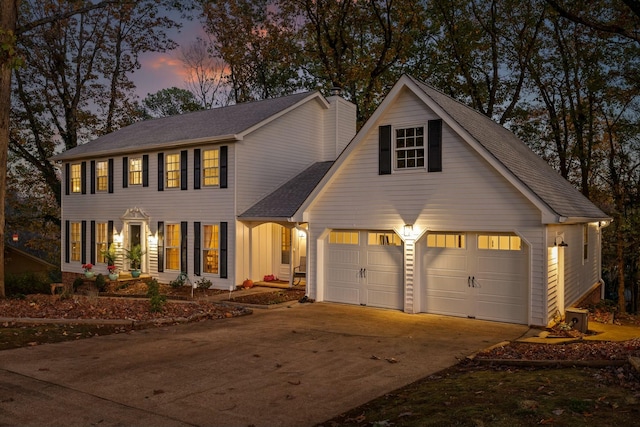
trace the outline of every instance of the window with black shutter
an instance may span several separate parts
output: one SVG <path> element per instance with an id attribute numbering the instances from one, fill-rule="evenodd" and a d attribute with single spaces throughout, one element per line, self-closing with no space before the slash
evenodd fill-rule
<path id="1" fill-rule="evenodd" d="M 220 278 L 228 278 L 228 226 L 227 222 L 220 222 L 220 264 L 219 266 Z"/>
<path id="2" fill-rule="evenodd" d="M 200 276 L 201 272 L 201 222 L 194 222 L 194 248 L 193 252 L 194 266 L 194 275 Z"/>
<path id="3" fill-rule="evenodd" d="M 442 172 L 442 119 L 437 120 L 430 120 L 428 123 L 428 172 Z"/>
<path id="4" fill-rule="evenodd" d="M 164 222 L 159 221 L 157 224 L 158 246 L 158 272 L 164 272 Z"/>
<path id="5" fill-rule="evenodd" d="M 392 166 L 391 136 L 391 128 L 390 124 L 385 126 L 379 126 L 379 175 L 391 174 Z"/>

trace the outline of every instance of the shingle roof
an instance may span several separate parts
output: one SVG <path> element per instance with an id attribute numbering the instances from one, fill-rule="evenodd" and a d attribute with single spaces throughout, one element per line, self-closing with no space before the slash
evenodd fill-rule
<path id="1" fill-rule="evenodd" d="M 457 101 L 434 88 L 408 76 L 424 93 L 441 107 L 452 118 L 488 151 L 491 155 L 501 163 L 519 180 L 535 194 L 551 209 L 560 216 L 564 217 L 602 219 L 608 219 L 607 215 L 598 208 L 509 130 L 473 109 Z"/>
<path id="2" fill-rule="evenodd" d="M 135 150 L 137 148 L 162 146 L 186 141 L 237 135 L 303 100 L 317 92 L 305 92 L 278 98 L 239 104 L 179 115 L 142 121 L 123 128 L 57 155 L 51 158 L 56 161 Z"/>
<path id="3" fill-rule="evenodd" d="M 240 219 L 261 218 L 281 218 L 286 219 L 292 217 L 316 186 L 323 178 L 334 162 L 332 161 L 326 161 L 324 162 L 317 162 L 284 184 L 276 190 L 258 202 L 239 216 Z"/>

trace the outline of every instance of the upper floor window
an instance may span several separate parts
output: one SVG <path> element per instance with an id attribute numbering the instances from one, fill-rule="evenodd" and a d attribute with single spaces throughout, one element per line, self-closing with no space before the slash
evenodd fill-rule
<path id="1" fill-rule="evenodd" d="M 425 164 L 425 149 L 424 126 L 419 127 L 397 128 L 395 134 L 395 144 L 396 168 L 401 169 L 424 168 Z"/>
<path id="2" fill-rule="evenodd" d="M 202 252 L 204 267 L 204 272 L 218 274 L 219 272 L 219 225 L 204 225 L 203 229 L 204 233 L 203 232 L 204 238 Z"/>
<path id="3" fill-rule="evenodd" d="M 129 185 L 142 185 L 142 160 L 141 156 L 136 158 L 129 158 Z"/>
<path id="4" fill-rule="evenodd" d="M 74 193 L 82 193 L 82 177 L 81 164 L 72 164 L 71 167 L 71 174 L 70 172 L 71 177 L 70 181 L 71 185 L 71 191 Z"/>
<path id="5" fill-rule="evenodd" d="M 180 154 L 168 154 L 165 161 L 166 167 L 166 188 L 180 188 Z"/>
<path id="6" fill-rule="evenodd" d="M 81 223 L 77 222 L 71 222 L 70 225 L 70 246 L 71 250 L 70 257 L 71 261 L 80 261 L 81 259 L 82 236 L 81 229 Z"/>
<path id="7" fill-rule="evenodd" d="M 213 149 L 211 150 L 205 150 L 203 153 L 203 182 L 205 186 L 219 186 L 219 174 L 220 170 L 219 159 L 219 149 Z"/>
<path id="8" fill-rule="evenodd" d="M 108 161 L 97 161 L 96 164 L 96 191 L 108 191 Z"/>
<path id="9" fill-rule="evenodd" d="M 180 270 L 180 242 L 181 237 L 180 224 L 167 224 L 165 234 L 165 265 L 167 270 Z"/>

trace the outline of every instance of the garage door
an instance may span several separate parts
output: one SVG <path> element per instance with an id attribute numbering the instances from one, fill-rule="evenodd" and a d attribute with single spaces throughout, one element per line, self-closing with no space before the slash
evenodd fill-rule
<path id="1" fill-rule="evenodd" d="M 401 239 L 394 232 L 364 231 L 332 231 L 329 237 L 326 270 L 326 282 L 324 299 L 328 301 L 387 308 L 404 309 L 403 262 L 403 248 Z"/>
<path id="2" fill-rule="evenodd" d="M 432 233 L 427 236 L 426 245 L 422 261 L 425 289 L 423 305 L 425 312 L 525 324 L 528 320 L 528 249 L 518 236 L 506 234 L 470 233 Z"/>

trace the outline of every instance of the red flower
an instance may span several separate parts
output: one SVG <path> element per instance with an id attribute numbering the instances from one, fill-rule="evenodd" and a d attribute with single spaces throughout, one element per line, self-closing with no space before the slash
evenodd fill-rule
<path id="1" fill-rule="evenodd" d="M 86 272 L 91 271 L 93 267 L 93 264 L 89 263 L 85 264 L 83 264 L 82 267 L 85 271 Z"/>

